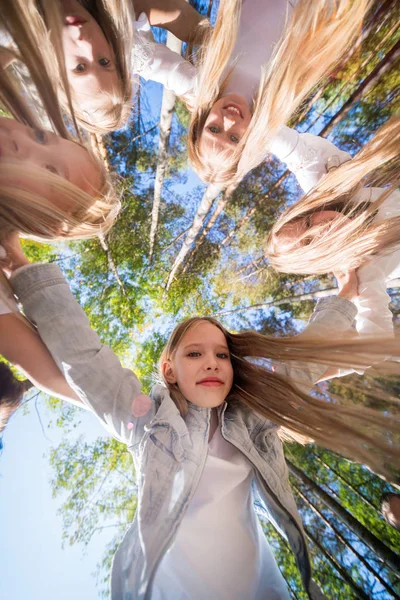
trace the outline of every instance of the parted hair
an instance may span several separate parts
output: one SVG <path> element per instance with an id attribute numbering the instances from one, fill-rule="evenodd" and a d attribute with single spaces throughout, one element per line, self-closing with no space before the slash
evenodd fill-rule
<path id="1" fill-rule="evenodd" d="M 391 339 L 375 339 L 372 347 L 370 339 L 337 338 L 333 335 L 329 340 L 303 334 L 289 337 L 273 337 L 250 331 L 232 334 L 212 317 L 194 317 L 180 323 L 173 331 L 160 357 L 160 370 L 163 374 L 163 365 L 169 361 L 173 361 L 175 353 L 186 332 L 200 322 L 205 320 L 220 329 L 226 338 L 234 373 L 233 385 L 226 399 L 228 403 L 234 399 L 240 401 L 252 410 L 281 427 L 284 437 L 311 440 L 347 457 L 368 465 L 372 470 L 393 479 L 392 467 L 398 465 L 400 454 L 400 446 L 394 444 L 391 435 L 398 436 L 400 432 L 400 420 L 388 410 L 384 413 L 364 406 L 341 405 L 337 398 L 323 399 L 301 391 L 300 378 L 296 382 L 296 371 L 291 371 L 290 379 L 285 369 L 291 365 L 299 374 L 305 365 L 319 365 L 364 368 L 399 353 L 399 341 Z M 176 383 L 171 384 L 161 375 L 182 416 L 187 415 L 188 403 Z M 399 364 L 386 361 L 381 363 L 382 371 L 400 373 Z M 282 365 L 280 369 L 274 371 L 269 363 Z"/>
<path id="2" fill-rule="evenodd" d="M 395 189 L 399 182 L 399 173 L 400 161 L 399 157 L 400 117 L 394 116 L 384 125 L 378 131 L 354 158 L 326 174 L 315 188 L 283 212 L 273 226 L 267 239 L 265 251 L 272 267 L 280 272 L 304 274 L 322 274 L 356 268 L 374 254 L 388 252 L 400 244 L 400 216 L 376 220 L 374 217 L 381 204 L 393 193 L 400 195 Z M 295 224 L 301 220 L 306 223 L 309 216 L 323 210 L 334 210 L 338 212 L 338 217 L 328 229 L 324 223 L 306 229 L 303 235 L 288 243 L 283 235 L 285 227 Z M 378 184 L 388 186 L 382 188 L 379 198 L 370 203 L 371 187 Z"/>
<path id="3" fill-rule="evenodd" d="M 364 16 L 372 0 L 297 0 L 280 40 L 267 64 L 263 66 L 259 87 L 253 102 L 251 121 L 246 132 L 233 151 L 210 156 L 203 155 L 200 148 L 200 140 L 206 120 L 214 103 L 222 96 L 229 72 L 229 65 L 234 58 L 232 54 L 239 29 L 242 0 L 221 0 L 214 29 L 199 51 L 199 75 L 198 92 L 193 105 L 188 140 L 188 154 L 191 165 L 203 181 L 229 186 L 238 184 L 248 172 L 265 160 L 271 138 L 281 126 L 286 123 L 317 84 L 332 70 L 356 36 L 360 34 Z"/>

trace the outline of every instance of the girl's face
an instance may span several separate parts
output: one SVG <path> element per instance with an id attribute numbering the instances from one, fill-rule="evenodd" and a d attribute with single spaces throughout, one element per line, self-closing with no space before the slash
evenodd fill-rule
<path id="1" fill-rule="evenodd" d="M 98 23 L 82 6 L 77 0 L 62 0 L 62 8 L 64 15 L 63 40 L 63 46 L 68 79 L 76 100 L 82 109 L 92 109 L 98 95 L 107 94 L 113 95 L 114 90 L 118 88 L 119 82 L 112 51 Z"/>
<path id="2" fill-rule="evenodd" d="M 250 109 L 245 98 L 237 94 L 231 93 L 219 99 L 213 106 L 208 116 L 200 138 L 200 150 L 203 155 L 208 157 L 211 154 L 223 152 L 228 153 L 235 148 L 246 131 L 251 119 L 251 114 Z"/>
<path id="3" fill-rule="evenodd" d="M 308 231 L 315 227 L 319 227 L 317 235 L 320 236 L 329 230 L 334 226 L 334 222 L 343 216 L 342 214 L 336 211 L 328 210 L 322 210 L 305 217 L 298 219 L 291 223 L 289 223 L 281 228 L 278 235 L 279 244 L 288 248 L 298 247 L 299 245 L 303 246 L 307 245 L 314 239 L 315 235 L 306 236 Z"/>
<path id="4" fill-rule="evenodd" d="M 211 408 L 221 405 L 227 396 L 232 386 L 233 380 L 233 371 L 226 339 L 222 331 L 214 325 L 206 321 L 201 321 L 194 324 L 184 335 L 177 348 L 172 360 L 163 363 L 164 376 L 169 383 L 177 383 L 179 389 L 188 401 L 200 407 Z"/>
<path id="5" fill-rule="evenodd" d="M 96 166 L 92 161 L 87 151 L 80 145 L 64 139 L 49 131 L 35 130 L 12 119 L 0 117 L 0 162 L 7 159 L 17 163 L 22 167 L 31 166 L 43 168 L 59 175 L 89 194 L 93 196 L 100 186 L 100 175 Z M 70 199 L 58 195 L 56 199 L 50 185 L 38 177 L 33 180 L 32 178 L 22 180 L 14 175 L 0 175 L 0 184 L 5 185 L 15 185 L 39 195 L 57 204 L 61 209 L 67 212 L 73 210 Z"/>

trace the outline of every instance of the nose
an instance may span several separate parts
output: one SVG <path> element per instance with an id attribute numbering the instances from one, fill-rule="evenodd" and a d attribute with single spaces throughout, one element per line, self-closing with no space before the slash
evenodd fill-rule
<path id="1" fill-rule="evenodd" d="M 206 369 L 208 371 L 217 371 L 219 367 L 216 357 L 213 356 L 209 358 Z"/>
<path id="2" fill-rule="evenodd" d="M 223 116 L 224 129 L 225 131 L 229 131 L 231 128 L 235 126 L 236 122 L 234 117 L 230 115 L 227 114 Z"/>
<path id="3" fill-rule="evenodd" d="M 74 41 L 78 42 L 83 39 L 82 38 L 82 26 L 80 25 L 71 25 L 69 28 L 69 32 L 71 37 Z"/>

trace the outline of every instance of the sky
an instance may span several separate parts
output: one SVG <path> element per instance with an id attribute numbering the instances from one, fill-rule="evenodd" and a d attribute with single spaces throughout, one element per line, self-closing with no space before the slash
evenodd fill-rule
<path id="1" fill-rule="evenodd" d="M 111 531 L 100 533 L 91 543 L 85 556 L 81 545 L 62 547 L 62 528 L 61 517 L 56 514 L 62 499 L 52 499 L 50 481 L 52 473 L 49 464 L 49 450 L 62 442 L 62 432 L 57 426 L 47 430 L 47 425 L 52 414 L 47 410 L 42 396 L 37 403 L 47 439 L 42 430 L 33 401 L 26 416 L 21 409 L 14 415 L 3 437 L 4 448 L 0 458 L 0 527 L 2 543 L 0 553 L 0 598 L 11 600 L 69 600 L 73 599 L 96 600 L 99 596 L 95 584 L 97 579 L 92 575 L 96 569 L 96 563 L 100 560 L 107 542 L 112 536 Z M 106 433 L 93 415 L 82 411 L 82 422 L 73 435 L 84 434 L 88 442 Z"/>

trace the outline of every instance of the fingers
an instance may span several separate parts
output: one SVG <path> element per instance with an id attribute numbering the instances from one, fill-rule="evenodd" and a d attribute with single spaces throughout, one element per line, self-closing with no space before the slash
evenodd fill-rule
<path id="1" fill-rule="evenodd" d="M 0 268 L 9 276 L 18 268 L 29 263 L 29 261 L 24 254 L 23 250 L 22 250 L 18 233 L 13 232 L 1 239 L 0 252 Z"/>

